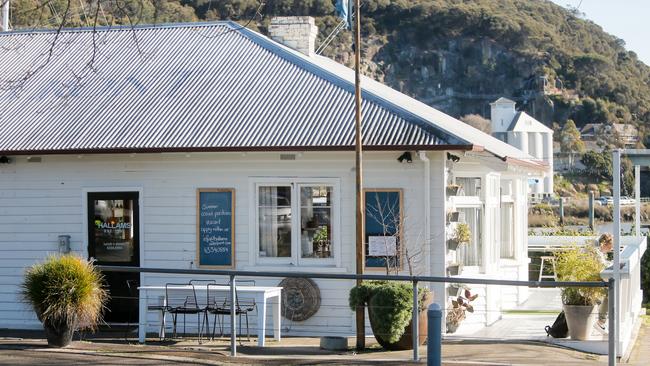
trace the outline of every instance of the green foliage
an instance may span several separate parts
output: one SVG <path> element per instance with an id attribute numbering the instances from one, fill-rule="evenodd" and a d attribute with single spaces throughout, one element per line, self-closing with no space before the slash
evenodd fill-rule
<path id="1" fill-rule="evenodd" d="M 529 236 L 596 236 L 597 233 L 587 228 L 585 229 L 572 229 L 560 228 L 555 230 L 548 230 L 540 232 L 536 232 L 535 230 L 529 230 Z"/>
<path id="2" fill-rule="evenodd" d="M 453 238 L 459 243 L 469 243 L 471 238 L 471 233 L 469 225 L 466 223 L 461 223 L 457 224 L 453 234 Z"/>
<path id="3" fill-rule="evenodd" d="M 41 321 L 56 324 L 66 323 L 71 326 L 76 324 L 82 327 L 93 328 L 102 320 L 102 311 L 108 296 L 106 290 L 102 288 L 102 275 L 90 262 L 72 255 L 50 256 L 43 262 L 34 265 L 26 271 L 22 291 L 24 297 L 32 306 Z"/>
<path id="4" fill-rule="evenodd" d="M 360 285 L 356 286 L 351 289 L 349 295 L 349 305 L 352 310 L 356 310 L 360 306 L 366 306 L 374 308 L 370 313 L 372 322 L 378 327 L 377 332 L 380 337 L 391 343 L 397 342 L 404 333 L 405 329 L 411 321 L 413 306 L 413 290 L 411 284 L 407 283 L 390 281 L 365 281 Z M 425 288 L 418 288 L 420 311 L 424 310 L 425 305 L 423 300 L 429 290 Z"/>
<path id="5" fill-rule="evenodd" d="M 581 140 L 581 136 L 580 131 L 576 128 L 575 124 L 572 120 L 568 120 L 565 124 L 561 131 L 560 136 L 560 148 L 563 153 L 567 153 L 569 156 L 569 163 L 572 167 L 573 165 L 575 154 L 584 152 L 585 148 L 584 142 Z"/>
<path id="6" fill-rule="evenodd" d="M 597 248 L 591 245 L 587 245 L 583 247 L 573 247 L 555 254 L 556 260 L 556 273 L 559 281 L 584 282 L 601 281 L 600 274 L 605 267 L 604 263 L 600 260 L 600 255 Z M 605 294 L 604 288 L 572 287 L 562 288 L 562 300 L 565 305 L 596 305 L 596 301 L 602 299 Z"/>
<path id="7" fill-rule="evenodd" d="M 581 161 L 585 168 L 584 172 L 594 178 L 601 179 L 610 180 L 612 175 L 612 156 L 611 151 L 607 151 L 599 152 L 591 150 L 588 151 L 582 156 Z"/>
<path id="8" fill-rule="evenodd" d="M 550 215 L 554 214 L 554 210 L 552 206 L 550 204 L 546 203 L 538 203 L 533 206 L 530 210 L 534 213 L 539 214 L 550 214 Z"/>
<path id="9" fill-rule="evenodd" d="M 610 181 L 613 179 L 613 171 L 612 152 L 606 149 L 601 152 L 594 151 L 592 150 L 588 151 L 582 156 L 581 161 L 585 167 L 584 173 L 594 179 Z M 634 181 L 634 172 L 632 162 L 627 158 L 623 157 L 621 160 L 621 171 L 619 175 L 622 174 L 622 194 L 630 195 L 633 191 Z"/>
<path id="10" fill-rule="evenodd" d="M 327 241 L 328 239 L 328 227 L 324 225 L 324 226 L 319 227 L 315 234 L 314 235 L 314 241 L 317 242 Z"/>

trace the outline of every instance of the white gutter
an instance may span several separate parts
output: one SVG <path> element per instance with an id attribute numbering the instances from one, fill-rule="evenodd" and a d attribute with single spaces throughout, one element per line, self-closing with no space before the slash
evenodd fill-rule
<path id="1" fill-rule="evenodd" d="M 418 151 L 418 156 L 424 163 L 424 200 L 425 234 L 424 232 L 425 240 L 425 263 L 428 275 L 433 275 L 431 272 L 431 230 L 430 226 L 431 224 L 430 213 L 431 209 L 430 194 L 430 180 L 431 176 L 430 169 L 430 161 L 425 152 L 423 151 Z"/>

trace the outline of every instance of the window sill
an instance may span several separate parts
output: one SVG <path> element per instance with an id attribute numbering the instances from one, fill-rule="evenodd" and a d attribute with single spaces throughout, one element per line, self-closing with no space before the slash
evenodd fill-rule
<path id="1" fill-rule="evenodd" d="M 344 267 L 336 267 L 333 265 L 324 265 L 320 266 L 314 265 L 294 266 L 285 264 L 279 264 L 275 265 L 269 264 L 264 264 L 260 265 L 256 265 L 243 267 L 242 270 L 249 271 L 256 271 L 279 272 L 303 272 L 326 273 L 348 273 L 348 269 Z"/>

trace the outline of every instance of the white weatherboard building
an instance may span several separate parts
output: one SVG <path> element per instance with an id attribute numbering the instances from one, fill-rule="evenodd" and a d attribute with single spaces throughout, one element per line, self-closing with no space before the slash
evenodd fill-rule
<path id="1" fill-rule="evenodd" d="M 549 128 L 526 113 L 522 111 L 516 111 L 515 107 L 516 103 L 509 99 L 501 97 L 491 104 L 491 120 L 492 134 L 496 137 L 518 148 L 543 162 L 547 165 L 547 169 L 544 175 L 543 179 L 538 179 L 531 181 L 530 188 L 530 194 L 537 197 L 545 196 L 553 194 L 553 130 Z"/>
<path id="2" fill-rule="evenodd" d="M 288 37 L 304 54 L 230 22 L 98 29 L 98 52 L 92 69 L 87 67 L 92 53 L 93 33 L 89 30 L 63 30 L 50 62 L 30 75 L 56 35 L 53 31 L 0 32 L 0 156 L 6 157 L 0 165 L 0 271 L 4 296 L 0 302 L 0 328 L 39 328 L 35 315 L 19 298 L 25 268 L 59 251 L 58 236 L 69 235 L 72 252 L 104 264 L 177 269 L 198 268 L 233 268 L 239 270 L 344 273 L 355 273 L 354 104 L 354 71 L 314 53 L 311 18 L 285 18 L 273 24 L 275 34 L 303 29 L 300 37 Z M 540 160 L 382 84 L 363 77 L 364 184 L 367 190 L 366 211 L 372 211 L 372 202 L 390 203 L 400 214 L 400 234 L 377 231 L 370 215 L 366 224 L 366 272 L 382 273 L 386 259 L 406 269 L 405 248 L 417 254 L 415 274 L 443 276 L 452 264 L 462 264 L 461 276 L 527 280 L 527 181 L 548 169 Z M 303 321 L 283 321 L 284 334 L 354 334 L 354 314 L 347 306 L 352 281 L 317 280 L 322 303 L 314 315 Z M 487 291 L 477 285 L 473 290 L 480 293 L 476 315 L 462 326 L 481 327 L 497 320 L 501 307 L 525 300 L 525 290 L 492 287 Z M 125 284 L 128 279 L 148 286 L 187 281 L 190 277 L 144 274 L 135 276 L 106 273 L 112 295 L 128 294 Z M 471 246 L 453 253 L 445 247 L 454 216 L 463 217 L 472 230 Z M 109 322 L 127 322 L 130 306 L 137 315 L 136 303 L 113 298 L 106 317 Z M 368 244 L 389 236 L 396 238 L 385 252 Z M 446 186 L 453 183 L 463 186 L 464 195 L 447 196 Z M 433 286 L 435 301 L 446 305 L 445 287 Z M 156 312 L 148 312 L 150 331 L 156 331 Z M 281 279 L 257 279 L 257 285 L 277 285 Z"/>

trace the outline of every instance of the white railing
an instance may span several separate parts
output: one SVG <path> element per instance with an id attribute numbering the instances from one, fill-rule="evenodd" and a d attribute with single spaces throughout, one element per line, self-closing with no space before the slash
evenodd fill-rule
<path id="1" fill-rule="evenodd" d="M 618 285 L 620 289 L 620 301 L 616 308 L 621 317 L 617 326 L 619 331 L 619 341 L 617 347 L 617 355 L 624 355 L 631 350 L 635 328 L 640 318 L 642 309 L 641 268 L 641 259 L 647 247 L 646 237 L 626 236 L 621 236 L 621 244 L 622 250 L 620 254 L 621 271 L 620 272 L 621 278 Z M 576 245 L 584 245 L 593 242 L 599 238 L 595 236 L 528 236 L 528 252 L 552 252 Z M 601 273 L 602 280 L 607 280 L 613 276 L 613 268 L 608 268 Z"/>
<path id="2" fill-rule="evenodd" d="M 621 278 L 618 285 L 620 289 L 619 302 L 617 305 L 617 312 L 620 314 L 618 327 L 619 333 L 619 338 L 617 346 L 617 354 L 624 355 L 628 353 L 633 345 L 633 336 L 637 323 L 639 322 L 642 309 L 642 300 L 643 296 L 641 288 L 641 259 L 647 247 L 646 237 L 621 237 L 621 244 L 625 245 L 620 255 L 621 268 L 620 273 Z M 601 273 L 601 277 L 606 281 L 613 276 L 613 271 L 611 267 Z M 625 244 L 629 239 L 636 239 L 635 242 Z"/>

